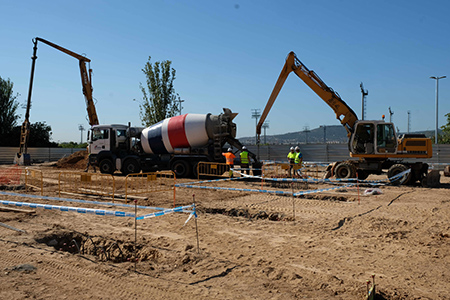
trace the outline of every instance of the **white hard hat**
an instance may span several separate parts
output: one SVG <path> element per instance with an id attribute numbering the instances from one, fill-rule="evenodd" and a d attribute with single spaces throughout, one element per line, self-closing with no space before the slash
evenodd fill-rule
<path id="1" fill-rule="evenodd" d="M 293 151 L 294 149 L 294 147 L 290 147 L 290 150 Z"/>
<path id="2" fill-rule="evenodd" d="M 228 152 L 232 152 L 232 148 L 228 148 L 227 152 L 228 150 Z"/>
<path id="3" fill-rule="evenodd" d="M 246 150 L 248 148 L 246 146 L 242 146 L 242 150 Z"/>
<path id="4" fill-rule="evenodd" d="M 299 150 L 300 149 L 297 145 L 295 148 L 295 150 Z"/>

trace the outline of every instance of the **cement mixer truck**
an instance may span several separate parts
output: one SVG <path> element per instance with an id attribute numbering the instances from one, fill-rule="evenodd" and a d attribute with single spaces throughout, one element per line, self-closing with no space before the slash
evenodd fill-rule
<path id="1" fill-rule="evenodd" d="M 232 113 L 230 109 L 224 108 L 221 115 L 203 114 L 186 114 L 165 119 L 158 123 L 146 128 L 140 127 L 131 127 L 131 125 L 95 125 L 88 131 L 88 144 L 89 160 L 91 164 L 98 167 L 102 173 L 111 174 L 118 170 L 124 175 L 135 173 L 162 170 L 172 170 L 177 177 L 184 177 L 197 176 L 197 163 L 202 162 L 224 162 L 223 152 L 226 152 L 225 143 L 241 151 L 242 145 L 236 138 L 236 124 L 232 122 L 238 113 Z M 260 166 L 254 153 L 249 153 L 254 162 L 252 167 L 257 168 Z"/>

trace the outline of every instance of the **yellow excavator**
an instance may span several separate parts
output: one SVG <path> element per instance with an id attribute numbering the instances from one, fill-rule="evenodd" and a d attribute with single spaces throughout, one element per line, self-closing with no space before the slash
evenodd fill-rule
<path id="1" fill-rule="evenodd" d="M 289 74 L 293 72 L 302 80 L 324 101 L 334 110 L 337 118 L 347 131 L 350 156 L 359 159 L 336 162 L 329 164 L 325 177 L 366 179 L 371 174 L 382 174 L 383 170 L 387 170 L 388 179 L 411 168 L 411 172 L 407 173 L 402 180 L 402 185 L 418 181 L 423 183 L 428 174 L 428 164 L 416 161 L 419 159 L 432 158 L 432 141 L 421 134 L 406 134 L 398 137 L 393 123 L 382 120 L 358 120 L 357 115 L 333 89 L 326 85 L 314 71 L 310 70 L 299 60 L 294 52 L 289 52 L 286 61 L 259 121 L 256 128 L 258 139 L 258 145 L 260 140 L 261 128 L 266 118 Z M 415 159 L 408 163 L 407 159 Z"/>
<path id="2" fill-rule="evenodd" d="M 90 63 L 90 59 L 84 56 L 80 55 L 44 39 L 37 37 L 33 41 L 34 46 L 33 49 L 32 63 L 30 79 L 27 102 L 25 118 L 21 128 L 20 146 L 19 150 L 14 159 L 14 163 L 22 165 L 28 165 L 31 163 L 30 156 L 27 151 L 30 126 L 29 117 L 31 105 L 31 99 L 33 83 L 37 49 L 38 42 L 41 42 L 69 55 L 79 60 L 79 65 L 81 77 L 82 89 L 85 99 L 90 125 L 98 125 L 99 123 L 92 94 L 93 91 L 91 77 L 92 69 L 86 67 L 86 63 Z"/>

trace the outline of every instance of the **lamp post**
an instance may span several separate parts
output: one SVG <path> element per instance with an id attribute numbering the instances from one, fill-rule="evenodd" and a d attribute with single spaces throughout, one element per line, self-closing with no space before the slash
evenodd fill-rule
<path id="1" fill-rule="evenodd" d="M 182 102 L 186 101 L 179 98 L 178 100 L 174 100 L 174 102 L 179 103 L 179 113 L 181 116 L 182 108 Z"/>
<path id="2" fill-rule="evenodd" d="M 80 130 L 81 134 L 81 140 L 80 144 L 84 143 L 83 142 L 83 132 L 85 129 L 82 124 L 79 124 L 78 129 Z"/>
<path id="3" fill-rule="evenodd" d="M 447 77 L 445 76 L 439 76 L 441 77 L 436 76 L 432 76 L 429 78 L 437 80 L 436 81 L 436 88 L 435 92 L 436 98 L 436 116 L 435 133 L 435 144 L 438 144 L 438 97 L 439 83 L 439 79 L 443 79 Z"/>

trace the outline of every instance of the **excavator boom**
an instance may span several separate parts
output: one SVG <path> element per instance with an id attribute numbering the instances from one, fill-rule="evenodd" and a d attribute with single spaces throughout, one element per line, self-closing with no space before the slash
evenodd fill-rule
<path id="1" fill-rule="evenodd" d="M 261 132 L 261 128 L 272 106 L 287 78 L 290 73 L 293 72 L 301 79 L 323 100 L 334 110 L 336 117 L 346 129 L 349 137 L 351 135 L 354 129 L 355 122 L 358 120 L 356 113 L 348 106 L 334 90 L 326 85 L 314 71 L 308 69 L 296 56 L 294 52 L 290 52 L 285 63 L 267 103 L 265 108 L 257 125 L 256 132 L 259 138 Z"/>

